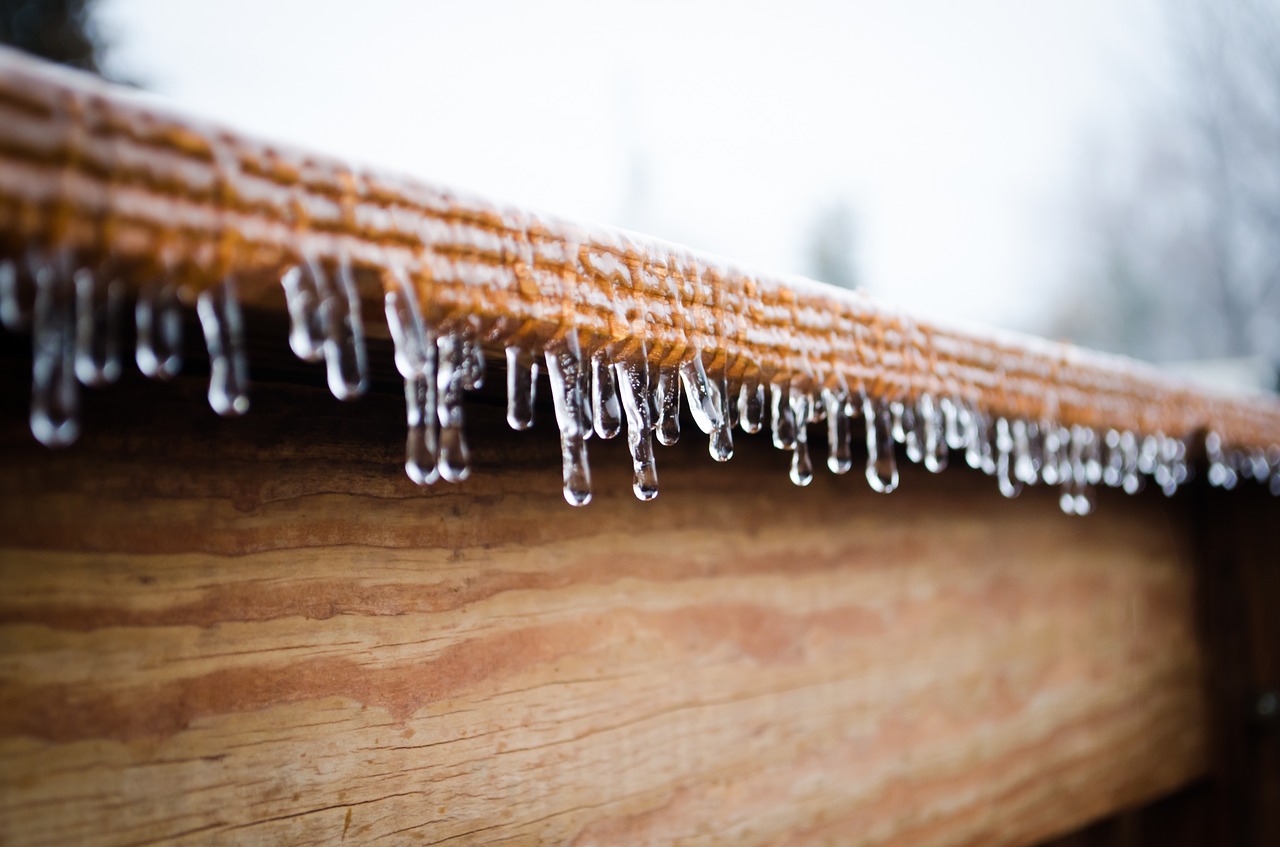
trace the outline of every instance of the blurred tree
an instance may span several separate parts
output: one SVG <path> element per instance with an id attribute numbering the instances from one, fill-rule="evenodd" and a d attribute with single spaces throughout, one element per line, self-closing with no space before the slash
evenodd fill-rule
<path id="1" fill-rule="evenodd" d="M 40 57 L 100 74 L 101 42 L 91 24 L 90 11 L 94 0 L 0 0 L 0 42 Z"/>
<path id="2" fill-rule="evenodd" d="M 859 279 L 857 264 L 856 216 L 851 206 L 847 202 L 839 201 L 822 208 L 814 219 L 808 232 L 806 257 L 808 274 L 815 279 L 837 286 L 852 289 L 858 287 Z"/>
<path id="3" fill-rule="evenodd" d="M 1280 3 L 1270 0 L 1166 0 L 1165 10 L 1176 77 L 1175 95 L 1133 139 L 1131 150 L 1105 149 L 1089 158 L 1078 215 L 1083 228 L 1066 298 L 1050 331 L 1080 342 L 1155 360 L 1248 356 L 1280 360 Z"/>

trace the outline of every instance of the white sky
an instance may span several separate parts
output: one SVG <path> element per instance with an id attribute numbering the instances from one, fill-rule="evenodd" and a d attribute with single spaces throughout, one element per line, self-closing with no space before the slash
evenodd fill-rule
<path id="1" fill-rule="evenodd" d="M 1016 326 L 1036 322 L 1060 252 L 1055 212 L 1095 128 L 1117 121 L 1134 91 L 1150 87 L 1160 52 L 1153 0 L 943 0 L 765 3 L 419 2 L 316 0 L 103 0 L 98 17 L 112 45 L 110 68 L 196 111 L 250 131 L 570 217 L 627 226 L 766 269 L 803 273 L 806 229 L 821 206 L 846 199 L 858 213 L 862 278 L 873 291 L 919 311 Z"/>

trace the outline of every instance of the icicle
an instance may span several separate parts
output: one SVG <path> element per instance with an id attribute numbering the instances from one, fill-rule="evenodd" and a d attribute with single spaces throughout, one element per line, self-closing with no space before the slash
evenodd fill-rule
<path id="1" fill-rule="evenodd" d="M 921 431 L 921 422 L 917 414 L 915 403 L 905 401 L 902 405 L 900 417 L 905 456 L 913 463 L 920 464 L 923 460 L 924 454 Z"/>
<path id="2" fill-rule="evenodd" d="M 984 444 L 986 440 L 985 425 L 982 417 L 975 407 L 965 407 L 961 420 L 964 425 L 965 434 L 964 438 L 965 460 L 967 465 L 972 469 L 979 470 L 983 469 L 983 460 Z"/>
<path id="3" fill-rule="evenodd" d="M 1008 419 L 999 416 L 995 422 L 995 434 L 994 438 L 996 470 L 995 474 L 1000 492 L 1005 498 L 1015 498 L 1022 492 L 1023 483 L 1014 472 L 1014 440 Z"/>
<path id="4" fill-rule="evenodd" d="M 642 501 L 652 500 L 659 493 L 652 441 L 652 421 L 650 417 L 650 400 L 648 396 L 650 379 L 647 359 L 643 354 L 635 360 L 616 364 L 615 368 L 622 408 L 626 417 L 628 446 L 632 457 L 633 471 L 633 494 Z"/>
<path id="5" fill-rule="evenodd" d="M 591 357 L 592 377 L 592 416 L 594 432 L 602 439 L 612 439 L 620 433 L 622 422 L 622 411 L 619 403 L 617 383 L 613 367 L 602 352 L 598 352 Z"/>
<path id="6" fill-rule="evenodd" d="M 344 257 L 338 267 L 336 291 L 328 292 L 320 304 L 319 310 L 324 332 L 323 350 L 329 388 L 338 400 L 348 400 L 362 395 L 368 386 L 368 364 L 361 317 L 359 296 L 352 268 L 348 259 Z"/>
<path id="7" fill-rule="evenodd" d="M 882 493 L 890 493 L 896 489 L 899 479 L 892 437 L 892 414 L 888 405 L 865 396 L 863 403 L 868 455 L 866 477 L 873 490 Z"/>
<path id="8" fill-rule="evenodd" d="M 329 288 L 324 271 L 316 261 L 307 260 L 303 264 L 291 267 L 282 275 L 281 282 L 286 298 L 286 305 L 290 320 L 289 345 L 294 354 L 304 361 L 318 363 L 324 356 L 325 326 L 319 310 Z"/>
<path id="9" fill-rule="evenodd" d="M 733 455 L 732 433 L 735 404 L 731 395 L 726 375 L 722 372 L 719 378 L 711 380 L 709 384 L 713 389 L 711 396 L 717 408 L 717 414 L 714 421 L 715 425 L 709 439 L 709 453 L 714 460 L 720 462 L 728 461 Z"/>
<path id="10" fill-rule="evenodd" d="M 848 413 L 849 395 L 842 390 L 823 389 L 821 393 L 822 402 L 825 407 L 828 433 L 828 444 L 829 448 L 827 464 L 832 473 L 839 474 L 847 473 L 852 468 L 851 435 L 851 422 Z"/>
<path id="11" fill-rule="evenodd" d="M 76 295 L 75 372 L 81 383 L 87 386 L 104 386 L 117 381 L 122 371 L 119 337 L 120 316 L 124 295 L 124 286 L 121 280 L 114 278 L 100 284 L 96 273 L 88 268 L 81 268 L 74 273 Z"/>
<path id="12" fill-rule="evenodd" d="M 656 435 L 659 442 L 667 447 L 676 444 L 680 434 L 679 418 L 680 414 L 680 388 L 678 372 L 674 366 L 663 366 L 659 368 L 655 393 L 655 405 L 658 413 L 656 420 Z"/>
<path id="13" fill-rule="evenodd" d="M 473 319 L 460 330 L 461 346 L 460 377 L 462 388 L 467 391 L 475 391 L 483 388 L 485 369 L 485 359 L 483 347 L 478 338 L 477 322 Z"/>
<path id="14" fill-rule="evenodd" d="M 538 365 L 535 359 L 517 346 L 512 345 L 505 348 L 507 367 L 507 420 L 512 429 L 519 431 L 528 429 L 533 425 Z"/>
<path id="15" fill-rule="evenodd" d="M 1121 433 L 1120 440 L 1120 451 L 1123 456 L 1123 465 L 1121 486 L 1127 494 L 1135 494 L 1144 488 L 1144 481 L 1139 472 L 1139 449 L 1136 436 L 1132 432 L 1126 431 Z"/>
<path id="16" fill-rule="evenodd" d="M 753 434 L 759 432 L 763 425 L 765 416 L 765 386 L 755 375 L 745 377 L 740 390 L 738 403 L 740 424 L 743 431 L 749 434 Z"/>
<path id="17" fill-rule="evenodd" d="M 1010 432 L 1012 440 L 1013 478 L 1025 485 L 1033 485 L 1038 481 L 1039 472 L 1032 446 L 1038 432 L 1036 426 L 1021 419 L 1015 419 L 1010 424 Z"/>
<path id="18" fill-rule="evenodd" d="M 33 334 L 32 393 L 30 411 L 30 427 L 36 439 L 50 448 L 66 446 L 75 441 L 79 433 L 79 388 L 75 373 L 75 295 L 69 255 L 63 254 L 57 264 L 43 263 L 33 267 L 36 291 L 32 322 Z"/>
<path id="19" fill-rule="evenodd" d="M 1137 465 L 1139 471 L 1143 474 L 1150 476 L 1154 474 L 1158 460 L 1159 446 L 1157 438 L 1153 435 L 1143 436 L 1139 449 Z"/>
<path id="20" fill-rule="evenodd" d="M 715 394 L 717 386 L 708 378 L 700 354 L 696 351 L 680 365 L 679 371 L 689 405 L 690 412 L 697 426 L 706 434 L 711 434 L 720 424 L 720 404 Z"/>
<path id="21" fill-rule="evenodd" d="M 1092 513 L 1095 503 L 1094 482 L 1090 468 L 1091 462 L 1096 464 L 1096 439 L 1091 429 L 1077 425 L 1070 427 L 1067 449 L 1068 457 L 1060 499 L 1060 507 L 1065 513 L 1083 516 Z"/>
<path id="22" fill-rule="evenodd" d="M 463 394 L 464 386 L 469 383 L 468 365 L 470 357 L 462 331 L 441 332 L 436 341 L 438 354 L 437 367 L 437 412 L 440 426 L 438 464 L 441 478 L 453 482 L 463 481 L 470 475 L 469 452 L 464 433 Z"/>
<path id="23" fill-rule="evenodd" d="M 1186 445 L 1182 440 L 1160 434 L 1156 471 L 1152 476 L 1167 498 L 1173 496 L 1176 492 L 1178 487 L 1186 481 L 1188 474 L 1186 463 Z M 1262 469 L 1265 476 L 1266 466 L 1264 457 Z M 1259 475 L 1259 479 L 1265 478 Z"/>
<path id="24" fill-rule="evenodd" d="M 546 350 L 545 355 L 557 421 L 561 435 L 564 495 L 569 505 L 578 506 L 587 504 L 591 498 L 591 483 L 585 441 L 586 425 L 582 416 L 583 382 L 580 376 L 586 368 L 576 337 L 571 334 L 565 343 Z"/>
<path id="25" fill-rule="evenodd" d="M 944 397 L 939 400 L 939 405 L 943 420 L 946 446 L 951 450 L 957 451 L 964 450 L 967 446 L 965 417 L 967 410 L 961 402 L 949 397 Z"/>
<path id="26" fill-rule="evenodd" d="M 1216 432 L 1210 431 L 1205 437 L 1205 448 L 1209 466 L 1207 479 L 1210 485 L 1228 490 L 1234 489 L 1237 482 L 1237 474 L 1227 461 L 1223 451 L 1222 439 Z"/>
<path id="27" fill-rule="evenodd" d="M 904 403 L 900 401 L 890 401 L 889 407 L 891 422 L 891 430 L 892 440 L 899 444 L 905 444 L 906 440 L 906 424 L 904 418 L 906 407 Z"/>
<path id="28" fill-rule="evenodd" d="M 978 434 L 978 467 L 985 474 L 989 476 L 993 475 L 998 471 L 994 453 L 994 435 L 992 422 L 985 413 L 974 410 L 971 415 L 976 420 Z"/>
<path id="29" fill-rule="evenodd" d="M 244 347 L 244 326 L 233 280 L 229 277 L 216 287 L 201 292 L 197 301 L 197 312 L 203 331 L 210 358 L 211 370 L 208 398 L 211 406 L 217 414 L 227 416 L 243 415 L 249 408 L 248 385 L 249 381 L 247 356 Z"/>
<path id="30" fill-rule="evenodd" d="M 36 296 L 36 269 L 46 264 L 48 260 L 33 251 L 23 260 L 8 258 L 0 260 L 0 324 L 10 331 L 17 332 L 26 329 L 30 323 Z"/>
<path id="31" fill-rule="evenodd" d="M 402 279 L 399 289 L 388 290 L 385 296 L 385 311 L 395 350 L 395 364 L 404 379 L 407 425 L 405 470 L 410 479 L 417 485 L 428 485 L 438 480 L 439 426 L 436 398 L 437 392 L 437 346 L 424 324 L 411 288 Z"/>
<path id="32" fill-rule="evenodd" d="M 1121 442 L 1121 433 L 1115 429 L 1108 429 L 1104 435 L 1102 443 L 1102 483 L 1109 487 L 1120 487 L 1124 479 L 1124 472 L 1125 456 Z"/>
<path id="33" fill-rule="evenodd" d="M 135 359 L 140 372 L 150 378 L 167 380 L 177 375 L 182 368 L 183 321 L 180 302 L 176 287 L 170 283 L 153 283 L 143 287 L 135 306 L 136 349 Z"/>
<path id="34" fill-rule="evenodd" d="M 923 453 L 923 461 L 927 470 L 932 473 L 938 473 L 946 468 L 948 461 L 948 446 L 945 439 L 944 422 L 940 408 L 936 406 L 931 395 L 925 393 L 919 398 L 917 412 L 917 438 Z"/>
<path id="35" fill-rule="evenodd" d="M 790 450 L 794 448 L 796 441 L 797 426 L 790 397 L 791 387 L 788 382 L 771 384 L 771 434 L 774 447 L 778 449 Z"/>
<path id="36" fill-rule="evenodd" d="M 1041 422 L 1040 428 L 1042 435 L 1042 461 L 1040 469 L 1040 479 L 1044 484 L 1052 486 L 1057 485 L 1063 482 L 1062 470 L 1064 458 L 1062 435 L 1063 431 L 1060 427 L 1051 421 L 1046 420 Z"/>
<path id="37" fill-rule="evenodd" d="M 798 423 L 796 430 L 796 435 L 789 475 L 793 484 L 803 487 L 811 483 L 813 476 L 813 469 L 807 441 L 807 426 L 803 423 Z M 793 390 L 790 396 L 792 415 L 797 422 L 807 422 L 812 415 L 813 400 L 807 393 Z"/>

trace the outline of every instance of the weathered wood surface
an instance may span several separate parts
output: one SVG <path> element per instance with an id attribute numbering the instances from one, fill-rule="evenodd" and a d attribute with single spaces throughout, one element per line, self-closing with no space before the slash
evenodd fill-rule
<path id="1" fill-rule="evenodd" d="M 731 463 L 713 468 L 700 438 L 660 452 L 661 496 L 652 504 L 633 501 L 624 444 L 591 442 L 597 499 L 583 511 L 561 502 L 558 455 L 545 410 L 535 433 L 507 433 L 491 400 L 468 407 L 477 471 L 467 483 L 418 491 L 401 472 L 401 401 L 394 389 L 342 406 L 315 387 L 287 385 L 259 372 L 252 416 L 220 421 L 204 408 L 198 376 L 167 386 L 127 384 L 89 398 L 83 442 L 55 454 L 32 443 L 18 402 L 0 409 L 0 843 L 18 845 L 196 843 L 1029 844 L 1177 788 L 1205 772 L 1207 758 L 1188 533 L 1177 501 L 1102 493 L 1098 513 L 1084 520 L 1060 515 L 1052 491 L 1030 490 L 1011 503 L 967 471 L 906 475 L 898 494 L 874 495 L 860 478 L 820 476 L 804 491 L 786 482 L 786 456 L 744 436 Z M 24 361 L 0 365 L 0 397 L 22 396 Z"/>

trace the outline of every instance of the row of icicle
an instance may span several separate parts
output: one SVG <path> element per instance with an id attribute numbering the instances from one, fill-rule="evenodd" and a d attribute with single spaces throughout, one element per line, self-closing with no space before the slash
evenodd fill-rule
<path id="1" fill-rule="evenodd" d="M 583 506 L 592 498 L 586 442 L 594 436 L 609 440 L 625 430 L 634 470 L 633 492 L 642 501 L 658 496 L 654 443 L 673 445 L 680 436 L 681 388 L 692 420 L 709 438 L 709 454 L 719 462 L 732 458 L 734 427 L 753 435 L 768 425 L 773 446 L 791 453 L 790 480 L 808 486 L 814 474 L 808 446 L 808 425 L 826 424 L 829 470 L 840 475 L 853 468 L 852 438 L 860 419 L 867 449 L 866 479 L 875 492 L 890 493 L 898 486 L 897 451 L 936 474 L 958 453 L 968 466 L 995 477 L 1001 494 L 1015 498 L 1026 485 L 1059 485 L 1062 511 L 1082 515 L 1092 512 L 1097 484 L 1136 494 L 1149 479 L 1168 496 L 1190 478 L 1186 441 L 1171 436 L 994 417 L 962 399 L 924 394 L 912 399 L 887 400 L 840 388 L 824 388 L 815 395 L 788 380 L 749 376 L 735 383 L 707 372 L 702 355 L 695 352 L 676 365 L 652 366 L 641 344 L 638 354 L 615 362 L 602 350 L 590 354 L 573 332 L 537 351 L 506 345 L 508 422 L 517 431 L 532 426 L 539 369 L 545 366 L 561 441 L 565 500 Z M 79 435 L 79 387 L 114 383 L 122 373 L 120 326 L 126 302 L 124 282 L 105 265 L 82 264 L 69 252 L 33 253 L 0 261 L 0 323 L 11 331 L 31 331 L 33 356 L 30 416 L 32 434 L 50 448 L 71 444 Z M 463 395 L 482 386 L 485 362 L 479 323 L 461 318 L 438 328 L 425 321 L 411 286 L 403 278 L 386 293 L 386 318 L 394 342 L 396 367 L 404 379 L 407 414 L 406 472 L 419 485 L 467 479 L 471 462 L 464 434 Z M 368 362 L 355 277 L 349 263 L 308 261 L 288 269 L 281 278 L 290 320 L 290 347 L 303 361 L 324 362 L 331 392 L 344 401 L 362 395 L 368 384 Z M 232 279 L 199 293 L 196 309 L 210 359 L 209 403 L 219 415 L 241 415 L 250 408 L 243 320 Z M 137 367 L 150 378 L 170 379 L 182 368 L 182 302 L 175 284 L 161 281 L 140 287 L 134 306 Z M 1280 496 L 1280 449 L 1232 449 L 1212 432 L 1205 439 L 1209 484 L 1232 489 L 1239 479 L 1255 479 Z"/>

